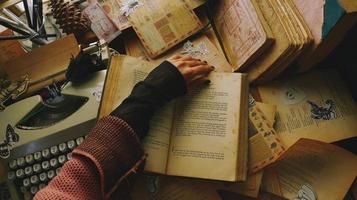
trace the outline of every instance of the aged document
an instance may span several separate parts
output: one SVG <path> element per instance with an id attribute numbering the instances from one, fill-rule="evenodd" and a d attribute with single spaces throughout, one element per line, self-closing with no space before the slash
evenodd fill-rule
<path id="1" fill-rule="evenodd" d="M 232 64 L 235 70 L 239 70 L 251 61 L 267 47 L 271 45 L 273 41 L 271 30 L 264 20 L 258 7 L 255 7 L 253 3 L 249 0 L 222 0 L 224 1 L 215 2 L 214 9 L 214 19 L 215 25 L 230 63 Z"/>
<path id="2" fill-rule="evenodd" d="M 132 27 L 128 19 L 123 13 L 119 12 L 122 6 L 126 1 L 124 0 L 99 0 L 101 3 L 103 7 L 107 12 L 114 22 L 119 23 L 118 26 L 122 31 L 128 28 Z M 207 0 L 186 0 L 187 3 L 190 8 L 193 9 L 197 8 L 207 2 L 205 1 Z"/>
<path id="3" fill-rule="evenodd" d="M 91 21 L 91 29 L 96 35 L 99 39 L 104 40 L 108 43 L 109 43 L 118 36 L 121 32 L 115 23 L 108 17 L 106 13 L 101 6 L 97 3 L 93 3 L 91 4 L 85 8 L 83 12 L 86 17 Z"/>
<path id="4" fill-rule="evenodd" d="M 238 173 L 232 173 L 233 171 L 237 172 L 238 154 L 238 148 L 243 141 L 239 141 L 239 129 L 241 117 L 239 105 L 245 95 L 245 91 L 241 84 L 244 76 L 240 74 L 230 73 L 219 73 L 210 75 L 211 85 L 206 89 L 198 88 L 191 92 L 178 102 L 176 110 L 176 115 L 171 139 L 167 170 L 167 174 L 181 176 L 194 176 L 207 179 L 217 179 L 218 176 L 222 180 L 233 181 L 237 180 Z M 221 166 L 208 169 L 206 166 Z"/>
<path id="5" fill-rule="evenodd" d="M 120 1 L 118 0 L 98 0 L 99 4 L 102 6 L 103 10 L 107 13 L 108 17 L 112 20 L 119 29 L 122 30 L 129 28 L 131 26 L 126 16 L 122 13 L 121 12 L 121 8 Z"/>
<path id="6" fill-rule="evenodd" d="M 255 173 L 262 169 L 266 166 L 277 160 L 282 153 L 283 153 L 285 149 L 279 138 L 276 133 L 273 127 L 273 120 L 274 122 L 275 113 L 268 113 L 269 110 L 274 110 L 274 106 L 269 105 L 260 103 L 261 104 L 257 104 L 251 96 L 249 107 L 249 124 L 248 128 L 249 146 L 249 157 L 248 161 L 249 171 L 250 174 Z M 266 115 L 263 111 L 263 108 L 267 112 Z"/>
<path id="7" fill-rule="evenodd" d="M 136 35 L 131 34 L 125 36 L 124 44 L 125 44 L 126 53 L 131 56 L 138 57 L 144 60 L 150 61 L 159 64 L 168 58 L 176 54 L 180 54 L 186 56 L 190 55 L 194 57 L 209 62 L 207 63 L 211 65 L 216 67 L 215 72 L 232 72 L 232 67 L 227 61 L 222 53 L 218 51 L 214 45 L 208 38 L 206 34 L 203 34 L 186 41 L 181 46 L 181 44 L 175 47 L 164 54 L 155 59 L 150 59 L 147 55 L 142 45 Z"/>
<path id="8" fill-rule="evenodd" d="M 311 199 L 325 199 L 338 200 L 343 199 L 355 179 L 357 175 L 357 157 L 352 153 L 334 145 L 308 139 L 301 139 L 288 149 L 284 154 L 271 168 L 277 175 L 281 190 L 281 194 L 284 198 L 293 199 L 302 193 L 303 193 Z M 267 191 L 271 193 L 275 191 Z"/>
<path id="9" fill-rule="evenodd" d="M 128 17 L 129 20 L 142 43 L 149 57 L 154 58 L 168 50 L 172 47 L 203 28 L 202 24 L 199 19 L 193 11 L 187 4 L 185 1 L 177 0 L 168 1 L 162 0 L 144 0 L 140 2 L 142 5 L 137 7 Z"/>
<path id="10" fill-rule="evenodd" d="M 280 80 L 258 87 L 261 99 L 265 103 L 277 105 L 277 113 L 275 129 L 283 144 L 288 147 L 295 143 L 299 138 L 307 138 L 319 140 L 329 143 L 357 136 L 357 106 L 352 97 L 347 87 L 339 75 L 338 71 L 333 69 L 320 70 L 303 75 Z"/>

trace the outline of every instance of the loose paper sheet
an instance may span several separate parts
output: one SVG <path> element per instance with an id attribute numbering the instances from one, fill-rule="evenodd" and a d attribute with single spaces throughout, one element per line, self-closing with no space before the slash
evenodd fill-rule
<path id="1" fill-rule="evenodd" d="M 262 102 L 270 104 L 277 105 L 277 116 L 275 129 L 283 143 L 287 148 L 301 138 L 307 138 L 319 140 L 329 143 L 357 136 L 357 106 L 344 82 L 339 75 L 338 71 L 333 69 L 326 69 L 309 73 L 301 76 L 291 77 L 258 87 Z"/>
<path id="2" fill-rule="evenodd" d="M 149 57 L 154 58 L 166 51 L 172 47 L 198 31 L 203 27 L 200 21 L 196 15 L 187 4 L 185 1 L 177 0 L 165 1 L 167 0 L 143 0 L 139 2 L 143 5 L 138 7 L 128 16 L 128 18 L 149 56 Z"/>
<path id="3" fill-rule="evenodd" d="M 312 199 L 343 199 L 353 182 L 357 174 L 357 157 L 352 153 L 336 146 L 318 141 L 307 139 L 301 139 L 286 151 L 286 152 L 278 162 L 270 168 L 277 174 L 281 190 L 281 194 L 284 198 L 291 199 L 298 197 L 299 193 L 303 193 Z M 275 191 L 267 191 L 271 193 Z"/>
<path id="4" fill-rule="evenodd" d="M 144 49 L 139 40 L 136 36 L 132 34 L 126 38 L 124 42 L 127 54 L 136 57 L 159 64 L 168 58 L 176 54 L 181 54 L 184 56 L 189 55 L 189 52 L 186 52 L 184 49 L 185 44 L 190 44 L 192 49 L 203 49 L 203 50 L 197 52 L 191 56 L 209 62 L 207 63 L 211 65 L 216 67 L 215 71 L 220 72 L 232 72 L 232 68 L 222 53 L 218 51 L 214 44 L 210 41 L 206 35 L 201 35 L 188 41 L 188 40 L 183 44 L 181 44 L 154 60 L 149 58 L 146 54 Z"/>
<path id="5" fill-rule="evenodd" d="M 282 154 L 285 149 L 278 136 L 273 128 L 271 120 L 274 119 L 268 119 L 260 107 L 271 107 L 268 105 L 260 104 L 258 105 L 252 99 L 250 103 L 249 114 L 249 132 L 248 130 L 249 138 L 249 160 L 248 158 L 249 173 L 255 173 L 262 169 L 276 160 Z M 274 114 L 267 113 L 268 117 Z M 274 108 L 265 108 L 265 110 L 272 109 Z"/>
<path id="6" fill-rule="evenodd" d="M 97 3 L 92 3 L 83 11 L 85 15 L 86 15 L 91 22 L 91 28 L 98 38 L 104 40 L 108 43 L 110 42 L 118 36 L 121 32 L 118 27 L 114 24 L 114 22 L 110 20 L 101 6 Z"/>

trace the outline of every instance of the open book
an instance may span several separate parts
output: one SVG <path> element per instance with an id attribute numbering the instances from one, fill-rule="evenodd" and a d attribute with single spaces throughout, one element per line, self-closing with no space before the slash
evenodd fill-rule
<path id="1" fill-rule="evenodd" d="M 145 171 L 171 175 L 230 181 L 241 181 L 246 179 L 247 165 L 247 119 L 248 83 L 245 75 L 237 73 L 214 73 L 209 76 L 212 83 L 192 91 L 182 98 L 165 106 L 152 119 L 149 133 L 143 142 L 144 148 L 148 154 Z M 99 117 L 106 116 L 128 96 L 136 83 L 144 79 L 147 74 L 157 65 L 128 56 L 113 56 L 106 80 Z"/>

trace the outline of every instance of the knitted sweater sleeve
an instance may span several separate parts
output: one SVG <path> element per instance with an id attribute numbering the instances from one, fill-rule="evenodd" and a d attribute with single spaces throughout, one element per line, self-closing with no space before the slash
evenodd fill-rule
<path id="1" fill-rule="evenodd" d="M 146 79 L 135 86 L 130 96 L 107 117 L 100 120 L 81 145 L 74 150 L 72 154 L 72 159 L 66 162 L 59 175 L 49 182 L 48 186 L 37 193 L 34 199 L 40 200 L 45 199 L 109 199 L 113 193 L 118 187 L 122 187 L 121 183 L 132 174 L 137 172 L 144 162 L 145 158 L 144 152 L 140 144 L 140 139 L 146 135 L 151 117 L 157 109 L 176 97 L 181 96 L 187 92 L 186 85 L 181 73 L 169 62 L 165 61 L 150 73 Z"/>
<path id="2" fill-rule="evenodd" d="M 134 131 L 125 121 L 113 116 L 109 116 L 99 121 L 94 129 L 90 133 L 88 138 L 77 148 L 72 152 L 72 159 L 65 163 L 61 170 L 60 174 L 51 181 L 48 186 L 37 193 L 34 199 L 109 199 L 112 193 L 123 179 L 131 173 L 135 173 L 140 163 L 142 163 L 145 157 L 144 152 L 140 146 L 140 142 Z"/>

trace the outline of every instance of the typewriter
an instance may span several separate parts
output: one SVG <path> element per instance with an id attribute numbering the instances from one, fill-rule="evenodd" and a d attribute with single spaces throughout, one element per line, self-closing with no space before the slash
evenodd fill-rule
<path id="1" fill-rule="evenodd" d="M 104 83 L 106 71 L 102 71 L 92 74 L 86 82 L 76 85 L 69 83 L 63 87 L 61 94 L 63 99 L 50 105 L 44 102 L 39 95 L 27 98 L 9 106 L 4 111 L 0 112 L 0 164 L 6 169 L 7 175 L 7 185 L 11 195 L 11 199 L 30 199 L 54 177 L 59 173 L 63 164 L 71 158 L 71 153 L 74 148 L 82 143 L 89 131 L 95 124 L 100 101 L 100 96 Z"/>

